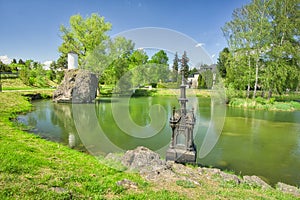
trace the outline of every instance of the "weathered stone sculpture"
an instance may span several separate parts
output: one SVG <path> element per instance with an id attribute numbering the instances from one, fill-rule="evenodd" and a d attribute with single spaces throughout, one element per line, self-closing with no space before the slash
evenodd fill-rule
<path id="1" fill-rule="evenodd" d="M 184 77 L 182 77 L 182 83 L 180 87 L 180 96 L 179 100 L 180 104 L 180 109 L 176 111 L 173 107 L 173 112 L 169 122 L 172 129 L 172 137 L 170 146 L 166 153 L 166 160 L 174 161 L 180 163 L 196 163 L 196 150 L 193 138 L 193 133 L 194 125 L 196 120 L 194 114 L 194 110 L 188 112 L 186 108 L 186 104 L 188 100 L 186 97 L 186 86 L 184 83 Z"/>
<path id="2" fill-rule="evenodd" d="M 85 70 L 75 69 L 70 69 L 65 72 L 65 74 L 64 78 L 60 86 L 54 91 L 53 96 L 53 101 L 56 102 L 62 102 L 83 103 L 91 103 L 95 99 L 98 85 L 98 79 L 96 75 L 90 72 Z"/>

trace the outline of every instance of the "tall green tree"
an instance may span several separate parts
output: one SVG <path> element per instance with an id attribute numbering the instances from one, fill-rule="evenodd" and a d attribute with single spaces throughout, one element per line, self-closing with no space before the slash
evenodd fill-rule
<path id="1" fill-rule="evenodd" d="M 150 61 L 149 62 L 149 63 L 153 63 L 165 65 L 168 65 L 168 57 L 165 51 L 161 50 L 159 51 L 152 56 Z"/>
<path id="2" fill-rule="evenodd" d="M 178 74 L 179 64 L 180 60 L 179 60 L 177 52 L 176 51 L 175 56 L 173 60 L 172 70 L 173 78 L 173 82 L 177 82 Z"/>
<path id="3" fill-rule="evenodd" d="M 131 70 L 132 76 L 132 82 L 134 87 L 139 87 L 137 86 L 145 85 L 147 82 L 146 78 L 148 74 L 148 69 L 146 66 L 149 57 L 143 49 L 138 49 L 134 51 L 133 52 L 130 56 L 130 60 L 129 69 Z"/>
<path id="4" fill-rule="evenodd" d="M 266 54 L 267 61 L 267 66 L 265 70 L 264 79 L 270 80 L 263 85 L 269 93 L 268 97 L 271 97 L 272 92 L 283 93 L 287 89 L 296 89 L 297 85 L 297 82 L 299 82 L 299 63 L 300 55 L 299 57 L 300 43 L 299 38 L 300 22 L 299 18 L 300 14 L 299 4 L 299 0 L 285 0 L 281 1 L 277 0 L 274 0 L 270 6 L 270 21 L 272 25 L 270 41 L 270 45 L 268 50 Z"/>
<path id="5" fill-rule="evenodd" d="M 150 71 L 151 69 L 149 76 L 154 78 L 151 79 L 153 83 L 156 83 L 160 81 L 165 82 L 168 80 L 170 72 L 168 64 L 168 57 L 165 51 L 161 50 L 160 50 L 152 56 L 150 61 L 149 62 L 151 65 Z"/>
<path id="6" fill-rule="evenodd" d="M 184 74 L 184 78 L 186 78 L 187 80 L 189 73 L 189 64 L 188 66 L 189 58 L 188 59 L 187 54 L 185 50 L 184 52 L 181 59 L 181 72 L 185 73 Z"/>
<path id="7" fill-rule="evenodd" d="M 79 14 L 71 16 L 69 23 L 70 23 L 69 27 L 62 25 L 60 26 L 61 37 L 63 41 L 59 48 L 59 52 L 66 54 L 70 52 L 76 52 L 79 56 L 79 63 L 83 62 L 88 53 L 91 53 L 96 47 L 109 38 L 106 33 L 108 31 L 111 29 L 111 24 L 105 21 L 104 17 L 102 17 L 97 14 L 93 13 L 90 17 L 84 18 Z"/>
<path id="8" fill-rule="evenodd" d="M 117 38 L 107 40 L 107 41 L 100 44 L 86 57 L 85 62 L 82 67 L 91 71 L 97 74 L 100 78 L 100 82 L 108 84 L 114 84 L 118 81 L 121 76 L 129 70 L 129 64 L 123 64 L 128 63 L 128 59 L 133 51 L 134 45 L 132 41 L 128 40 L 123 37 L 115 37 Z"/>
<path id="9" fill-rule="evenodd" d="M 296 82 L 297 76 L 292 77 L 292 74 L 298 74 L 297 61 L 299 58 L 298 54 L 299 50 L 299 0 L 284 1 L 278 0 L 252 0 L 250 4 L 237 9 L 233 13 L 233 19 L 222 28 L 224 35 L 228 41 L 229 49 L 232 55 L 230 62 L 227 66 L 227 71 L 228 77 L 238 77 L 243 80 L 241 84 L 245 84 L 241 88 L 247 88 L 248 94 L 251 87 L 253 89 L 253 98 L 255 98 L 258 87 L 263 90 L 268 90 L 270 99 L 272 91 L 280 93 L 286 88 L 296 84 L 290 84 Z M 232 83 L 240 81 L 236 80 Z"/>
<path id="10" fill-rule="evenodd" d="M 230 65 L 230 58 L 229 60 L 230 56 L 229 54 L 230 54 L 228 47 L 227 49 L 227 47 L 223 49 L 219 54 L 219 56 L 217 62 L 217 68 L 222 78 L 226 78 L 226 76 L 227 72 L 226 67 Z"/>

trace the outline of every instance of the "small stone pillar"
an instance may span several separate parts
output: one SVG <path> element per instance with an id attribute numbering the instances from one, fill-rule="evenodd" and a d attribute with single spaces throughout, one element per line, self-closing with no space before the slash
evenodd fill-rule
<path id="1" fill-rule="evenodd" d="M 180 96 L 179 100 L 180 104 L 180 109 L 176 110 L 174 106 L 173 112 L 170 119 L 170 124 L 172 131 L 172 136 L 170 146 L 166 153 L 166 160 L 174 161 L 180 163 L 196 163 L 196 150 L 193 137 L 193 133 L 194 125 L 196 120 L 194 114 L 194 109 L 191 111 L 187 111 L 186 104 L 189 101 L 186 97 L 186 86 L 184 83 L 184 77 L 182 74 L 182 83 L 180 87 Z"/>
<path id="2" fill-rule="evenodd" d="M 69 53 L 68 54 L 68 70 L 73 69 L 77 69 L 78 67 L 78 54 L 74 53 L 76 52 L 71 52 Z"/>

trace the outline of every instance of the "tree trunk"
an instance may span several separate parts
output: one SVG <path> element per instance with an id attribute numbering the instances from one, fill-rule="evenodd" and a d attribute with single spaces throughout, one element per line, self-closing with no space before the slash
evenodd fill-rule
<path id="1" fill-rule="evenodd" d="M 256 95 L 257 88 L 258 82 L 258 61 L 257 59 L 256 64 L 255 78 L 255 82 L 253 95 L 253 99 L 255 99 Z"/>
<path id="2" fill-rule="evenodd" d="M 261 97 L 264 98 L 265 94 L 265 90 L 263 90 L 261 94 Z"/>
<path id="3" fill-rule="evenodd" d="M 250 54 L 248 51 L 247 55 L 248 53 L 248 63 L 249 77 L 249 82 L 247 86 L 247 98 L 249 98 L 250 94 L 250 85 L 251 71 L 251 65 Z"/>
<path id="4" fill-rule="evenodd" d="M 249 98 L 250 94 L 250 83 L 248 83 L 247 88 L 247 98 Z"/>
<path id="5" fill-rule="evenodd" d="M 269 101 L 272 96 L 272 90 L 269 90 L 268 97 L 268 99 Z"/>

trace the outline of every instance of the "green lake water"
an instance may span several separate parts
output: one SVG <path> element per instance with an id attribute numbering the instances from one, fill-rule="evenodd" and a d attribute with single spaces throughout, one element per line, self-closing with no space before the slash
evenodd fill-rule
<path id="1" fill-rule="evenodd" d="M 33 112 L 18 117 L 19 121 L 31 127 L 31 131 L 47 139 L 68 145 L 78 150 L 87 151 L 95 155 L 104 155 L 111 152 L 120 152 L 140 146 L 145 146 L 157 152 L 163 157 L 171 139 L 171 129 L 168 122 L 173 106 L 179 107 L 176 97 L 142 97 L 140 98 L 131 98 L 127 104 L 125 99 L 117 99 L 105 98 L 98 101 L 94 104 L 56 104 L 49 101 L 37 101 L 33 103 L 35 108 Z M 237 174 L 246 175 L 255 175 L 259 176 L 269 183 L 274 184 L 280 181 L 300 187 L 300 112 L 281 112 L 246 110 L 235 108 L 226 108 L 225 123 L 221 134 L 215 146 L 206 157 L 196 159 L 201 165 L 217 167 L 233 171 Z M 210 99 L 206 98 L 191 98 L 188 105 L 195 108 L 197 123 L 194 133 L 195 142 L 198 152 L 201 147 L 212 117 Z"/>

